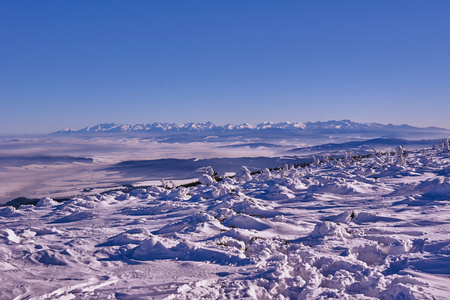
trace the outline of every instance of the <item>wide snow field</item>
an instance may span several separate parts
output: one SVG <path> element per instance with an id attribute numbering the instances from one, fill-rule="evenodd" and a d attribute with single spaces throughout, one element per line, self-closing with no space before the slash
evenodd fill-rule
<path id="1" fill-rule="evenodd" d="M 330 299 L 448 299 L 450 294 L 450 156 L 445 150 L 429 150 L 406 151 L 406 157 L 378 153 L 367 158 L 348 157 L 340 160 L 317 160 L 308 167 L 285 166 L 276 170 L 265 170 L 252 174 L 244 167 L 234 176 L 216 182 L 211 169 L 207 168 L 199 180 L 204 184 L 188 187 L 172 187 L 170 182 L 163 187 L 155 186 L 86 196 L 59 203 L 50 198 L 43 198 L 36 206 L 22 205 L 16 209 L 10 206 L 0 208 L 0 299 Z"/>

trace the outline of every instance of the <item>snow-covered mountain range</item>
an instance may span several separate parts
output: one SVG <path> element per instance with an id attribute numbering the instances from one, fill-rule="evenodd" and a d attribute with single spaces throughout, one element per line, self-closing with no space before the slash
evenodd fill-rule
<path id="1" fill-rule="evenodd" d="M 293 130 L 299 133 L 318 132 L 356 132 L 360 131 L 364 132 L 371 131 L 394 131 L 399 130 L 404 131 L 427 132 L 446 131 L 446 129 L 434 127 L 420 128 L 407 125 L 393 125 L 391 124 L 385 125 L 378 123 L 360 123 L 347 120 L 336 121 L 333 120 L 324 122 L 281 122 L 277 123 L 271 122 L 265 122 L 255 125 L 245 123 L 237 125 L 236 124 L 218 125 L 211 122 L 195 123 L 185 123 L 181 124 L 158 122 L 143 124 L 137 124 L 133 125 L 113 123 L 107 123 L 90 126 L 78 130 L 70 128 L 65 128 L 54 133 L 56 134 L 70 134 L 91 133 L 140 132 L 204 132 L 213 131 L 218 132 L 238 130 L 240 131 L 247 130 L 253 131 L 260 130 Z"/>

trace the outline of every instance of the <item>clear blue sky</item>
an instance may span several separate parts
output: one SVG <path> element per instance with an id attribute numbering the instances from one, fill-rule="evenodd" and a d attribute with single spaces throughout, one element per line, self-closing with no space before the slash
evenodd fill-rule
<path id="1" fill-rule="evenodd" d="M 133 124 L 163 121 L 179 123 L 211 121 L 217 124 L 270 121 L 323 121 L 333 119 L 350 119 L 355 121 L 450 127 L 450 1 L 298 1 L 250 1 L 147 0 L 143 1 L 45 1 L 0 0 L 0 133 L 19 133 L 52 132 L 64 127 L 78 128 L 104 122 L 113 122 Z"/>

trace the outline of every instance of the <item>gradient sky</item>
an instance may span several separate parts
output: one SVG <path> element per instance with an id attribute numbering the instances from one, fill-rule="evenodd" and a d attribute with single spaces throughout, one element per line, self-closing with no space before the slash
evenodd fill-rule
<path id="1" fill-rule="evenodd" d="M 137 1 L 45 1 L 0 0 L 0 133 L 47 133 L 66 127 L 79 128 L 105 122 L 129 123 L 172 122 L 178 123 L 211 121 L 218 124 L 248 122 L 254 124 L 264 121 L 318 121 L 348 119 L 360 122 L 374 122 L 450 128 L 450 1 L 287 1 L 240 0 L 214 1 Z"/>

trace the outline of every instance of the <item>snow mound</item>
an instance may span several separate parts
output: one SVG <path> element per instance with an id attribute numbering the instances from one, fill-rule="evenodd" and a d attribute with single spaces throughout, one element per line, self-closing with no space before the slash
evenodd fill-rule
<path id="1" fill-rule="evenodd" d="M 247 167 L 243 166 L 235 175 L 235 179 L 238 181 L 248 181 L 252 179 L 252 177 L 251 173 L 248 169 Z"/>
<path id="2" fill-rule="evenodd" d="M 16 214 L 16 210 L 15 208 L 11 206 L 6 206 L 8 207 L 4 207 L 0 208 L 0 217 L 11 217 L 15 215 Z"/>
<path id="3" fill-rule="evenodd" d="M 212 176 L 211 176 L 207 174 L 202 174 L 199 178 L 200 183 L 203 185 L 211 185 L 217 182 L 216 181 Z"/>
<path id="4" fill-rule="evenodd" d="M 87 219 L 93 218 L 96 214 L 94 212 L 90 211 L 76 211 L 68 215 L 53 221 L 52 223 L 67 223 L 81 221 Z"/>
<path id="5" fill-rule="evenodd" d="M 152 237 L 151 233 L 147 230 L 142 228 L 137 228 L 135 229 L 127 230 L 127 231 L 119 234 L 113 237 L 109 238 L 107 242 L 98 245 L 99 247 L 104 246 L 114 246 L 121 245 L 134 244 L 138 244 L 142 241 L 149 238 L 150 237 Z"/>
<path id="6" fill-rule="evenodd" d="M 38 203 L 37 202 L 36 207 L 51 207 L 59 204 L 58 203 L 58 202 L 49 197 L 45 197 L 45 198 L 40 199 Z"/>
<path id="7" fill-rule="evenodd" d="M 349 232 L 345 229 L 344 225 L 328 221 L 324 221 L 317 224 L 316 225 L 311 233 L 311 236 L 316 239 L 324 238 L 327 237 L 327 238 L 334 237 L 343 239 L 348 238 L 351 236 Z"/>
<path id="8" fill-rule="evenodd" d="M 139 243 L 138 247 L 134 248 L 130 257 L 139 260 L 167 259 L 170 259 L 182 257 L 186 254 L 182 252 L 165 246 L 164 246 L 162 242 L 156 238 L 150 238 Z"/>

